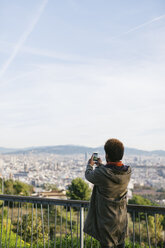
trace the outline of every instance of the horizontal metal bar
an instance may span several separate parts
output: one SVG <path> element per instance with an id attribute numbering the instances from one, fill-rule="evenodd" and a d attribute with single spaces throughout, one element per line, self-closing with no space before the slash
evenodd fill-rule
<path id="1" fill-rule="evenodd" d="M 129 212 L 133 212 L 133 211 L 146 213 L 153 214 L 164 214 L 165 216 L 165 207 L 153 206 L 137 205 L 132 204 L 128 204 L 127 207 L 127 211 Z"/>
<path id="2" fill-rule="evenodd" d="M 37 204 L 35 203 L 41 204 L 41 203 L 46 205 L 47 204 L 57 205 L 72 206 L 76 206 L 81 207 L 79 206 L 86 207 L 89 205 L 89 202 L 87 201 L 67 200 L 56 199 L 50 198 L 42 198 L 38 197 L 20 196 L 10 195 L 6 195 L 2 194 L 4 195 L 0 195 L 0 200 L 9 201 L 20 202 L 33 203 Z"/>
<path id="3" fill-rule="evenodd" d="M 39 204 L 48 205 L 56 205 L 71 206 L 82 207 L 86 208 L 89 206 L 89 202 L 87 201 L 70 200 L 66 200 L 47 198 L 34 197 L 24 196 L 6 195 L 0 195 L 0 200 L 6 201 L 17 202 L 21 202 Z M 153 206 L 147 206 L 131 204 L 128 204 L 127 207 L 127 211 L 130 212 L 136 211 L 137 212 L 142 212 L 152 214 L 165 214 L 165 207 Z"/>

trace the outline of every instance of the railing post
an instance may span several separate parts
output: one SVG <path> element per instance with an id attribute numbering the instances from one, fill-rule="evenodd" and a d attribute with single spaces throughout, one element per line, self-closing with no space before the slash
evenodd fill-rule
<path id="1" fill-rule="evenodd" d="M 84 220 L 84 207 L 80 206 L 80 248 L 83 248 L 84 246 L 84 236 L 83 232 Z"/>
<path id="2" fill-rule="evenodd" d="M 133 211 L 133 248 L 135 247 L 135 211 Z"/>
<path id="3" fill-rule="evenodd" d="M 146 212 L 145 214 L 146 218 L 146 222 L 147 232 L 147 236 L 148 240 L 149 248 L 151 248 L 150 239 L 149 232 L 148 221 L 148 217 Z"/>
<path id="4" fill-rule="evenodd" d="M 138 212 L 139 224 L 139 243 L 141 247 L 141 228 L 140 227 L 141 223 L 139 222 L 141 222 L 140 217 L 140 212 Z"/>

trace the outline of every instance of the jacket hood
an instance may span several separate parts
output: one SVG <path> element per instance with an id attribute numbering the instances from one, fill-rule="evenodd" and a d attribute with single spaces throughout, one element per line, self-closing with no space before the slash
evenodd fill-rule
<path id="1" fill-rule="evenodd" d="M 125 170 L 122 170 L 118 168 L 116 168 L 116 166 L 111 167 L 113 168 L 108 168 L 105 166 L 101 166 L 100 168 L 102 172 L 107 178 L 107 179 L 111 179 L 111 181 L 113 181 L 115 183 L 119 184 L 123 184 L 127 183 L 130 179 L 131 175 L 131 167 L 129 166 L 125 166 Z"/>

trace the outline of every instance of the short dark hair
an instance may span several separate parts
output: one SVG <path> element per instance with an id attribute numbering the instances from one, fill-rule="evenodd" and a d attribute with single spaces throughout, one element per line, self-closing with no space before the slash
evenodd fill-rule
<path id="1" fill-rule="evenodd" d="M 117 139 L 113 139 L 115 138 L 111 139 L 108 139 L 105 144 L 104 147 L 105 152 L 108 156 L 109 160 L 113 162 L 120 161 L 122 159 L 124 152 L 124 146 L 122 142 Z"/>

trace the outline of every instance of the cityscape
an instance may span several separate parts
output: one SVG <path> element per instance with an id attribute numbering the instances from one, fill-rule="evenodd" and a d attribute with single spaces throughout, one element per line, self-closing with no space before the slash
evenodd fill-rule
<path id="1" fill-rule="evenodd" d="M 28 184 L 33 185 L 35 193 L 42 192 L 44 191 L 44 184 L 49 184 L 56 185 L 57 188 L 65 193 L 72 180 L 79 177 L 85 180 L 85 174 L 86 165 L 92 153 L 88 152 L 82 153 L 69 154 L 65 154 L 43 153 L 45 152 L 35 153 L 33 151 L 28 153 L 22 153 L 0 154 L 0 175 L 3 180 L 11 179 L 20 181 Z M 150 187 L 157 189 L 161 189 L 165 190 L 165 156 L 153 155 L 136 155 L 126 154 L 124 157 L 123 162 L 125 165 L 129 165 L 132 169 L 132 175 L 130 183 L 128 188 L 128 197 L 131 198 L 133 189 L 135 185 Z M 100 157 L 105 165 L 105 160 L 103 152 L 100 155 Z M 90 187 L 93 186 L 89 183 Z"/>

